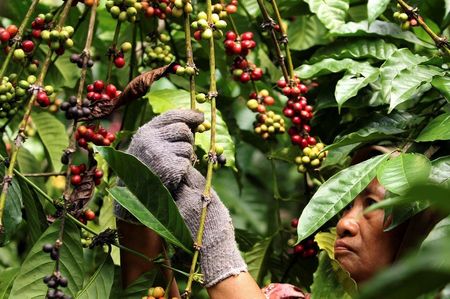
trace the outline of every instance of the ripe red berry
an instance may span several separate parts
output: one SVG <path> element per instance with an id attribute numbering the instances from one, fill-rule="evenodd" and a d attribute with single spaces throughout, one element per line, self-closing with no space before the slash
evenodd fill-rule
<path id="1" fill-rule="evenodd" d="M 82 125 L 80 126 L 79 126 L 77 130 L 79 134 L 79 136 L 85 136 L 87 131 L 87 127 L 83 125 Z"/>
<path id="2" fill-rule="evenodd" d="M 40 38 L 41 34 L 41 30 L 39 29 L 34 29 L 33 28 L 32 33 L 33 38 L 38 39 Z"/>
<path id="3" fill-rule="evenodd" d="M 282 88 L 286 87 L 286 81 L 283 79 L 281 79 L 277 81 L 277 86 L 280 88 Z"/>
<path id="4" fill-rule="evenodd" d="M 198 41 L 199 41 L 203 38 L 201 36 L 202 32 L 199 30 L 198 30 L 194 32 L 194 38 Z"/>
<path id="5" fill-rule="evenodd" d="M 241 34 L 241 39 L 244 40 L 253 40 L 254 35 L 253 34 L 252 32 L 245 32 Z"/>
<path id="6" fill-rule="evenodd" d="M 79 138 L 77 142 L 79 146 L 85 148 L 87 146 L 87 142 L 86 139 L 82 138 Z"/>
<path id="7" fill-rule="evenodd" d="M 106 136 L 106 140 L 107 138 L 111 143 L 114 142 L 116 137 L 115 136 L 113 133 L 108 132 Z"/>
<path id="8" fill-rule="evenodd" d="M 226 40 L 228 40 L 235 41 L 237 37 L 236 33 L 232 31 L 228 31 L 226 34 Z"/>
<path id="9" fill-rule="evenodd" d="M 241 74 L 240 79 L 239 77 L 240 82 L 244 83 L 248 83 L 246 82 L 250 81 L 251 77 L 250 76 L 247 72 L 245 72 Z"/>
<path id="10" fill-rule="evenodd" d="M 78 166 L 80 168 L 80 172 L 82 173 L 86 171 L 86 165 L 83 163 Z"/>
<path id="11" fill-rule="evenodd" d="M 314 145 L 317 143 L 316 139 L 313 137 L 311 136 L 307 138 L 307 140 L 308 144 L 313 146 Z"/>
<path id="12" fill-rule="evenodd" d="M 125 64 L 125 59 L 122 57 L 116 57 L 114 61 L 115 66 L 118 68 L 122 68 Z"/>
<path id="13" fill-rule="evenodd" d="M 296 228 L 297 228 L 298 224 L 299 223 L 298 218 L 293 218 L 291 221 L 291 227 Z"/>
<path id="14" fill-rule="evenodd" d="M 43 28 L 41 27 L 45 25 L 45 20 L 41 18 L 37 17 L 36 17 L 34 21 L 36 27 L 37 25 L 37 28 Z"/>
<path id="15" fill-rule="evenodd" d="M 298 144 L 300 145 L 303 139 L 300 135 L 292 135 L 291 138 L 291 142 L 294 144 Z"/>
<path id="16" fill-rule="evenodd" d="M 299 244 L 294 247 L 294 252 L 295 254 L 299 254 L 303 252 L 304 250 L 304 246 L 301 244 Z"/>
<path id="17" fill-rule="evenodd" d="M 104 139 L 104 137 L 100 134 L 95 134 L 92 141 L 93 141 L 94 144 L 99 145 L 103 145 Z"/>
<path id="18" fill-rule="evenodd" d="M 93 87 L 94 87 L 94 91 L 98 92 L 102 92 L 104 88 L 104 82 L 101 80 L 96 80 L 95 82 L 94 80 Z"/>
<path id="19" fill-rule="evenodd" d="M 75 186 L 78 186 L 81 182 L 82 179 L 80 175 L 75 175 L 71 176 L 71 184 Z"/>
<path id="20" fill-rule="evenodd" d="M 87 91 L 89 92 L 93 92 L 94 90 L 94 85 L 93 84 L 89 84 L 88 86 L 87 84 Z"/>
<path id="21" fill-rule="evenodd" d="M 6 31 L 11 35 L 9 36 L 13 37 L 17 34 L 18 30 L 17 26 L 13 25 L 9 25 L 6 29 Z"/>
<path id="22" fill-rule="evenodd" d="M 10 38 L 11 36 L 9 32 L 5 30 L 1 32 L 0 35 L 0 41 L 3 42 L 7 42 Z"/>
<path id="23" fill-rule="evenodd" d="M 103 176 L 103 171 L 99 169 L 96 169 L 94 173 L 94 177 L 97 178 L 102 178 Z"/>
<path id="24" fill-rule="evenodd" d="M 106 87 L 106 91 L 107 95 L 111 98 L 114 98 L 116 94 L 117 88 L 112 84 L 108 84 Z"/>
<path id="25" fill-rule="evenodd" d="M 307 139 L 302 139 L 300 143 L 300 145 L 303 149 L 304 148 L 308 147 L 308 144 Z"/>
<path id="26" fill-rule="evenodd" d="M 263 72 L 261 68 L 256 68 L 252 71 L 251 75 L 251 79 L 254 80 L 260 80 L 262 78 L 263 74 Z"/>
<path id="27" fill-rule="evenodd" d="M 264 104 L 269 106 L 274 105 L 275 101 L 276 100 L 272 97 L 270 96 L 266 96 L 268 97 L 265 97 L 263 101 L 264 101 Z"/>
<path id="28" fill-rule="evenodd" d="M 285 108 L 283 111 L 283 113 L 286 117 L 290 118 L 294 116 L 294 110 L 289 108 Z"/>
<path id="29" fill-rule="evenodd" d="M 289 86 L 285 86 L 282 90 L 282 91 L 285 96 L 289 96 L 291 92 L 291 88 Z"/>
<path id="30" fill-rule="evenodd" d="M 232 4 L 226 6 L 226 11 L 228 14 L 232 14 L 236 13 L 237 9 L 237 6 L 235 5 L 230 5 Z"/>
<path id="31" fill-rule="evenodd" d="M 74 165 L 70 165 L 70 173 L 73 175 L 79 175 L 80 173 L 80 168 L 78 166 Z"/>
<path id="32" fill-rule="evenodd" d="M 238 55 L 241 53 L 242 49 L 242 47 L 240 43 L 234 43 L 233 47 L 231 48 L 233 53 L 233 54 Z"/>
<path id="33" fill-rule="evenodd" d="M 34 43 L 30 40 L 26 40 L 22 42 L 22 49 L 25 51 L 23 52 L 29 53 L 33 51 L 34 47 Z"/>
<path id="34" fill-rule="evenodd" d="M 85 209 L 84 215 L 85 219 L 89 221 L 94 220 L 96 216 L 94 212 L 92 210 L 88 209 L 86 211 Z"/>

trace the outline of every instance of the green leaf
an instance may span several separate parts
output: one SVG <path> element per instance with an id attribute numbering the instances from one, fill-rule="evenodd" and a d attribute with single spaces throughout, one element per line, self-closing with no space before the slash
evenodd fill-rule
<path id="1" fill-rule="evenodd" d="M 186 239 L 186 232 L 180 232 L 184 230 L 184 227 L 180 225 L 179 227 L 171 225 L 173 227 L 168 227 L 170 223 L 168 218 L 160 221 L 149 210 L 138 198 L 125 187 L 115 187 L 108 190 L 109 193 L 115 201 L 116 201 L 135 217 L 143 224 L 153 230 L 158 234 L 171 243 L 184 249 L 189 252 L 188 248 L 181 242 L 177 236 L 181 236 Z M 174 209 L 170 206 L 169 211 L 171 214 L 170 209 Z M 182 219 L 177 221 L 177 222 L 181 223 Z M 166 222 L 163 225 L 162 221 Z M 168 200 L 174 200 L 169 198 Z M 161 216 L 160 211 L 158 211 Z M 182 216 L 177 216 L 176 218 Z"/>
<path id="2" fill-rule="evenodd" d="M 53 244 L 58 237 L 61 224 L 59 220 L 53 223 L 33 246 L 25 259 L 15 280 L 11 291 L 10 298 L 44 298 L 47 291 L 47 287 L 42 281 L 43 277 L 54 272 L 55 261 L 51 260 L 48 253 L 44 253 L 42 250 L 43 245 L 47 243 Z M 68 279 L 68 287 L 63 290 L 67 295 L 74 296 L 82 286 L 83 282 L 83 254 L 80 239 L 80 233 L 78 228 L 70 221 L 66 221 L 63 238 L 64 243 L 60 250 L 60 270 L 62 275 Z"/>
<path id="3" fill-rule="evenodd" d="M 382 39 L 358 39 L 351 41 L 346 40 L 344 41 L 338 41 L 321 48 L 315 52 L 309 62 L 314 63 L 326 58 L 341 59 L 347 58 L 358 59 L 370 58 L 380 60 L 386 60 L 398 49 L 394 44 L 388 43 Z M 289 44 L 291 46 L 291 40 Z"/>
<path id="4" fill-rule="evenodd" d="M 96 147 L 100 155 L 106 160 L 108 164 L 126 185 L 128 189 L 118 187 L 109 190 L 111 195 L 122 205 L 146 225 L 151 225 L 155 232 L 166 238 L 170 242 L 190 253 L 192 241 L 191 235 L 182 218 L 174 201 L 171 196 L 169 191 L 164 187 L 159 178 L 144 164 L 135 157 L 129 154 L 114 149 L 110 147 Z M 155 217 L 144 219 L 151 216 Z"/>
<path id="5" fill-rule="evenodd" d="M 328 43 L 330 40 L 330 38 L 326 36 L 328 31 L 320 21 L 315 15 L 301 15 L 296 18 L 288 27 L 289 45 L 290 49 L 300 51 L 308 49 L 314 46 L 321 45 Z"/>
<path id="6" fill-rule="evenodd" d="M 334 227 L 329 230 L 329 232 L 321 232 L 317 233 L 314 237 L 314 241 L 318 244 L 319 249 L 325 251 L 330 259 L 334 259 L 334 244 L 336 240 L 337 236 L 337 234 L 336 227 Z"/>
<path id="7" fill-rule="evenodd" d="M 387 161 L 382 164 L 378 171 L 377 177 L 380 183 L 388 190 L 400 195 L 405 194 L 408 188 L 416 184 L 427 181 L 431 171 L 431 162 L 424 155 L 407 153 L 408 154 L 402 154 Z"/>
<path id="8" fill-rule="evenodd" d="M 9 296 L 10 291 L 13 283 L 19 271 L 19 268 L 9 268 L 0 272 L 0 299 L 7 299 Z"/>
<path id="9" fill-rule="evenodd" d="M 272 253 L 271 249 L 271 245 L 273 240 L 273 235 L 260 241 L 255 244 L 252 249 L 244 254 L 245 260 L 248 266 L 248 271 L 257 282 L 257 283 L 262 285 L 265 274 L 266 274 L 268 258 Z"/>
<path id="10" fill-rule="evenodd" d="M 345 74 L 343 78 L 338 81 L 336 85 L 335 96 L 336 100 L 338 104 L 339 111 L 344 103 L 351 98 L 357 95 L 359 90 L 365 87 L 369 84 L 377 80 L 380 72 L 378 68 L 372 67 L 368 64 L 366 69 L 362 69 L 356 74 L 351 71 L 349 71 Z"/>
<path id="11" fill-rule="evenodd" d="M 419 39 L 412 33 L 408 31 L 402 31 L 399 25 L 393 23 L 376 20 L 369 25 L 368 21 L 354 22 L 349 22 L 338 28 L 331 31 L 332 34 L 338 36 L 379 36 L 384 38 L 391 37 L 397 39 L 404 40 L 416 44 L 430 48 L 435 46 L 424 42 Z"/>
<path id="12" fill-rule="evenodd" d="M 368 22 L 371 23 L 377 19 L 386 9 L 390 1 L 388 0 L 368 0 L 367 8 Z"/>
<path id="13" fill-rule="evenodd" d="M 109 254 L 106 254 L 103 262 L 97 270 L 83 287 L 77 294 L 75 298 L 78 299 L 101 298 L 109 298 L 114 279 L 114 264 Z"/>
<path id="14" fill-rule="evenodd" d="M 450 103 L 450 77 L 448 76 L 439 76 L 441 77 L 436 77 L 431 81 L 432 86 L 439 90 L 439 91 Z"/>
<path id="15" fill-rule="evenodd" d="M 312 234 L 324 224 L 333 217 L 346 206 L 363 190 L 364 190 L 376 175 L 377 169 L 382 162 L 387 158 L 387 155 L 380 155 L 350 167 L 339 172 L 333 176 L 320 186 L 303 211 L 299 219 L 299 224 L 297 228 L 298 238 L 298 243 Z"/>
<path id="16" fill-rule="evenodd" d="M 49 113 L 44 111 L 37 111 L 33 111 L 33 123 L 36 125 L 37 131 L 41 139 L 50 158 L 51 163 L 53 167 L 53 170 L 58 171 L 62 168 L 62 164 L 60 160 L 63 152 L 69 144 L 68 137 L 66 130 L 63 124 L 53 115 Z"/>
<path id="17" fill-rule="evenodd" d="M 414 54 L 408 49 L 404 48 L 397 51 L 392 54 L 392 56 L 387 59 L 380 69 L 380 81 L 381 87 L 380 89 L 385 103 L 389 103 L 389 99 L 391 98 L 391 91 L 393 87 L 393 82 L 395 78 L 401 71 L 406 69 L 411 68 L 429 59 L 428 58 L 420 55 Z"/>
<path id="18" fill-rule="evenodd" d="M 295 70 L 297 75 L 301 78 L 313 78 L 311 77 L 326 75 L 332 73 L 337 73 L 348 70 L 354 74 L 360 73 L 365 70 L 366 70 L 371 66 L 366 62 L 361 62 L 355 61 L 351 59 L 345 58 L 347 59 L 338 60 L 330 58 L 327 58 L 311 65 L 304 64 Z"/>
<path id="19" fill-rule="evenodd" d="M 3 216 L 3 226 L 4 232 L 0 236 L 0 246 L 6 245 L 12 238 L 19 228 L 19 226 L 22 221 L 22 193 L 19 185 L 16 178 L 13 176 L 12 182 L 8 190 L 6 199 L 5 204 Z M 4 168 L 2 165 L 1 170 L 1 178 L 3 181 L 4 173 Z"/>
<path id="20" fill-rule="evenodd" d="M 328 256 L 326 252 L 321 252 L 319 256 L 319 266 L 314 274 L 314 278 L 313 283 L 311 286 L 311 291 L 312 299 L 319 298 L 330 299 L 334 298 L 351 299 L 352 297 L 345 289 L 342 283 L 342 279 L 344 275 L 347 275 L 349 280 L 350 278 L 346 272 L 339 266 L 337 262 Z"/>
<path id="21" fill-rule="evenodd" d="M 389 299 L 406 298 L 418 298 L 419 295 L 444 287 L 450 280 L 450 242 L 447 241 L 450 239 L 450 230 L 448 225 L 446 229 L 441 232 L 442 237 L 432 242 L 426 242 L 418 253 L 414 252 L 390 267 L 365 284 L 360 294 L 359 299 L 366 299 L 385 298 Z"/>
<path id="22" fill-rule="evenodd" d="M 432 166 L 430 176 L 430 180 L 435 183 L 441 185 L 445 187 L 450 188 L 450 156 L 444 156 L 432 161 Z"/>
<path id="23" fill-rule="evenodd" d="M 399 134 L 404 133 L 407 128 L 409 123 L 414 119 L 413 115 L 406 113 L 393 113 L 389 115 L 376 115 L 372 120 L 364 121 L 364 126 L 356 131 L 345 135 L 336 137 L 333 143 L 325 148 L 328 150 L 352 144 L 363 142 L 369 142 L 382 139 Z"/>
<path id="24" fill-rule="evenodd" d="M 444 19 L 448 18 L 448 17 L 450 13 L 450 0 L 445 0 L 445 14 Z"/>
<path id="25" fill-rule="evenodd" d="M 417 90 L 423 85 L 427 83 L 431 83 L 433 77 L 443 74 L 442 73 L 441 69 L 433 66 L 423 65 L 418 65 L 411 68 L 405 69 L 400 72 L 394 79 L 392 83 L 389 112 L 390 112 L 396 107 L 400 104 L 405 102 L 413 98 L 417 94 Z"/>
<path id="26" fill-rule="evenodd" d="M 309 5 L 311 11 L 316 14 L 319 20 L 329 29 L 334 29 L 338 28 L 344 24 L 347 12 L 349 8 L 349 0 L 305 0 Z"/>
<path id="27" fill-rule="evenodd" d="M 450 140 L 450 113 L 445 113 L 435 118 L 424 128 L 416 139 L 417 142 L 422 142 L 440 140 Z"/>
<path id="28" fill-rule="evenodd" d="M 190 96 L 188 92 L 184 90 L 170 90 L 166 89 L 160 90 L 152 90 L 146 95 L 155 113 L 163 113 L 169 110 L 180 108 L 189 109 L 190 105 Z M 220 111 L 217 111 L 216 140 L 216 144 L 221 145 L 224 149 L 224 153 L 227 159 L 226 165 L 236 170 L 235 167 L 235 147 L 226 124 L 222 118 Z M 201 134 L 196 134 L 196 145 L 200 146 L 205 152 L 209 152 L 210 142 L 210 130 Z M 205 119 L 210 121 L 211 117 L 210 110 L 211 112 L 210 106 L 207 102 L 203 104 L 198 104 L 198 108 L 204 111 Z"/>
<path id="29" fill-rule="evenodd" d="M 141 298 L 147 295 L 149 287 L 152 286 L 156 278 L 157 274 L 157 269 L 153 269 L 152 271 L 147 272 L 143 274 L 127 288 L 122 293 L 120 298 L 123 299 L 130 299 Z"/>

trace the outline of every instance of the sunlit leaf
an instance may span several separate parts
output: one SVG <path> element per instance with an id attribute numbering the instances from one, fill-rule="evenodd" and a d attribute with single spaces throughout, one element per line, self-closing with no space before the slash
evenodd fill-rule
<path id="1" fill-rule="evenodd" d="M 298 51 L 305 50 L 317 45 L 321 45 L 325 44 L 330 41 L 330 38 L 326 36 L 327 30 L 317 17 L 313 15 L 303 15 L 297 17 L 295 21 L 290 24 L 288 28 L 289 44 L 290 49 L 296 50 Z"/>
<path id="2" fill-rule="evenodd" d="M 0 299 L 7 299 L 9 296 L 10 291 L 13 283 L 19 271 L 19 268 L 9 268 L 0 272 Z"/>
<path id="3" fill-rule="evenodd" d="M 377 178 L 382 185 L 388 190 L 397 194 L 404 194 L 408 189 L 416 184 L 426 182 L 431 172 L 431 163 L 424 155 L 418 154 L 402 154 L 383 163 L 378 170 Z"/>
<path id="4" fill-rule="evenodd" d="M 367 9 L 368 21 L 370 23 L 374 21 L 380 15 L 384 12 L 390 1 L 388 0 L 369 0 L 367 5 Z"/>
<path id="5" fill-rule="evenodd" d="M 303 211 L 299 219 L 299 224 L 297 228 L 298 238 L 298 242 L 308 237 L 334 216 L 346 206 L 375 178 L 378 167 L 387 157 L 387 155 L 380 155 L 350 167 L 339 172 L 333 176 L 320 186 Z"/>
<path id="6" fill-rule="evenodd" d="M 311 65 L 304 64 L 295 70 L 297 75 L 301 78 L 310 78 L 318 76 L 326 75 L 332 73 L 337 73 L 345 71 L 349 71 L 354 74 L 361 73 L 361 72 L 370 68 L 370 64 L 366 62 L 359 62 L 348 58 L 340 60 L 330 58 L 326 58 L 322 60 Z"/>
<path id="7" fill-rule="evenodd" d="M 338 28 L 344 24 L 347 12 L 349 8 L 349 0 L 323 0 L 319 1 L 311 0 L 305 0 L 309 5 L 311 11 L 316 14 L 320 21 L 329 29 L 333 29 Z"/>
<path id="8" fill-rule="evenodd" d="M 430 122 L 427 125 L 421 132 L 416 139 L 416 141 L 420 142 L 440 140 L 450 140 L 450 113 L 444 113 L 435 118 Z"/>
<path id="9" fill-rule="evenodd" d="M 431 82 L 432 86 L 433 86 L 441 92 L 450 103 L 450 77 L 448 76 L 441 76 L 439 77 L 435 77 Z"/>

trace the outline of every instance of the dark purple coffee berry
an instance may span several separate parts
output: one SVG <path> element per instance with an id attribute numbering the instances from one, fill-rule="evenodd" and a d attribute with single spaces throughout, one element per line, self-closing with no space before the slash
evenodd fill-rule
<path id="1" fill-rule="evenodd" d="M 88 99 L 84 99 L 82 103 L 82 106 L 85 107 L 89 107 L 90 105 L 90 101 Z"/>
<path id="2" fill-rule="evenodd" d="M 79 60 L 80 62 L 80 55 L 78 54 L 72 54 L 70 57 L 70 61 L 73 63 L 78 63 Z"/>
<path id="3" fill-rule="evenodd" d="M 91 114 L 91 110 L 89 108 L 85 107 L 82 108 L 82 114 L 81 112 L 82 116 L 88 117 L 86 116 L 89 116 Z"/>
<path id="4" fill-rule="evenodd" d="M 64 292 L 60 290 L 56 290 L 55 295 L 56 298 L 62 298 L 64 296 Z"/>
<path id="5" fill-rule="evenodd" d="M 49 289 L 47 293 L 47 298 L 49 299 L 53 299 L 57 298 L 55 296 L 55 290 L 53 289 Z"/>
<path id="6" fill-rule="evenodd" d="M 43 245 L 43 249 L 42 250 L 47 253 L 50 253 L 53 249 L 53 245 L 49 243 Z"/>
<path id="7" fill-rule="evenodd" d="M 51 277 L 52 276 L 48 275 L 43 278 L 43 282 L 46 284 L 50 281 Z"/>
<path id="8" fill-rule="evenodd" d="M 57 249 L 53 248 L 50 254 L 51 259 L 53 260 L 57 260 L 59 258 L 59 254 Z"/>
<path id="9" fill-rule="evenodd" d="M 71 105 L 70 104 L 69 102 L 64 102 L 60 105 L 60 109 L 63 111 L 67 111 Z"/>
<path id="10" fill-rule="evenodd" d="M 219 155 L 217 158 L 217 162 L 221 165 L 225 165 L 226 163 L 226 157 L 223 155 Z"/>
<path id="11" fill-rule="evenodd" d="M 47 286 L 50 288 L 57 288 L 58 286 L 58 284 L 56 280 L 55 279 L 51 279 L 47 282 Z"/>
<path id="12" fill-rule="evenodd" d="M 87 62 L 87 67 L 91 68 L 94 64 L 94 61 L 91 59 L 90 58 Z"/>
<path id="13" fill-rule="evenodd" d="M 68 283 L 68 281 L 66 277 L 60 277 L 58 283 L 59 281 L 59 285 L 62 287 L 67 287 Z"/>
<path id="14" fill-rule="evenodd" d="M 68 102 L 69 102 L 71 106 L 76 106 L 77 102 L 77 100 L 76 96 L 70 96 Z"/>

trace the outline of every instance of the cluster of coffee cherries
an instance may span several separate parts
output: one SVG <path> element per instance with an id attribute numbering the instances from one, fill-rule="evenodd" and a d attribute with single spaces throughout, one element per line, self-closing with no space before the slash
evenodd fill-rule
<path id="1" fill-rule="evenodd" d="M 401 24 L 402 31 L 403 30 L 408 30 L 411 28 L 409 27 L 414 27 L 419 26 L 419 22 L 413 14 L 407 14 L 400 5 L 401 4 L 397 4 L 397 10 L 398 11 L 394 12 L 393 17 L 398 20 Z M 417 17 L 421 18 L 420 16 Z"/>
<path id="2" fill-rule="evenodd" d="M 88 231 L 87 231 L 83 229 L 81 231 L 81 244 L 83 248 L 87 248 L 91 245 L 92 241 L 92 238 Z M 95 219 L 95 213 L 91 210 L 89 209 L 85 211 L 89 211 L 93 213 L 94 217 L 92 220 Z"/>
<path id="3" fill-rule="evenodd" d="M 146 39 L 147 42 L 145 46 L 143 59 L 143 63 L 147 66 L 154 68 L 164 65 L 168 64 L 176 58 L 172 52 L 172 47 L 167 43 L 170 41 L 170 37 L 166 33 L 162 33 L 155 36 L 147 36 Z"/>
<path id="4" fill-rule="evenodd" d="M 141 8 L 143 11 L 145 16 L 148 17 L 156 17 L 160 19 L 166 19 L 166 17 L 172 15 L 173 4 L 171 1 L 167 0 L 142 0 L 141 4 Z"/>
<path id="5" fill-rule="evenodd" d="M 173 70 L 177 75 L 182 76 L 192 76 L 197 74 L 197 73 L 196 69 L 192 66 L 188 66 L 174 65 L 173 68 Z M 202 97 L 200 93 L 198 96 L 197 102 L 202 102 Z M 206 100 L 206 94 L 205 96 L 205 100 L 203 102 L 207 101 Z"/>
<path id="6" fill-rule="evenodd" d="M 16 93 L 18 88 L 15 89 L 11 81 L 11 79 L 18 75 L 14 74 L 10 74 L 14 76 L 4 76 L 0 84 L 0 118 L 6 118 L 14 116 L 18 112 L 19 106 L 23 101 L 23 96 L 27 93 L 25 90 L 20 89 L 19 92 L 22 96 L 20 98 Z"/>
<path id="7" fill-rule="evenodd" d="M 188 14 L 192 13 L 193 9 L 192 5 L 190 1 L 191 0 L 171 0 L 173 3 L 172 11 L 172 15 L 177 18 L 182 16 L 184 12 L 185 13 Z"/>
<path id="8" fill-rule="evenodd" d="M 152 287 L 148 289 L 148 291 L 147 296 L 143 296 L 142 299 L 161 299 L 165 298 L 165 291 L 163 287 L 158 286 L 156 287 Z M 176 299 L 176 297 L 171 298 L 174 299 Z"/>
<path id="9" fill-rule="evenodd" d="M 18 31 L 18 30 L 17 26 L 13 25 L 9 25 L 9 26 L 5 28 L 0 26 L 0 43 L 1 41 L 2 45 L 6 45 L 6 49 L 9 47 L 10 41 L 11 40 L 15 37 Z"/>
<path id="10" fill-rule="evenodd" d="M 41 34 L 43 30 L 48 30 L 50 27 L 52 23 L 53 19 L 53 14 L 49 13 L 45 14 L 40 14 L 31 22 L 32 31 L 31 35 L 36 39 L 41 39 Z"/>
<path id="11" fill-rule="evenodd" d="M 28 91 L 36 92 L 36 102 L 42 107 L 47 107 L 51 105 L 54 95 L 54 88 L 50 85 L 46 85 L 44 88 L 32 85 L 38 80 L 34 75 L 29 75 L 26 80 L 20 80 L 16 89 L 16 94 L 20 96 L 20 95 L 24 94 Z"/>
<path id="12" fill-rule="evenodd" d="M 106 85 L 103 80 L 97 80 L 87 86 L 87 96 L 86 94 L 87 99 L 91 101 L 110 100 L 120 95 L 122 93 L 114 86 L 116 85 L 110 84 Z"/>
<path id="13" fill-rule="evenodd" d="M 302 154 L 295 158 L 295 163 L 298 165 L 297 170 L 302 173 L 308 172 L 308 169 L 316 169 L 320 167 L 327 154 L 327 151 L 323 151 L 324 147 L 324 143 L 318 143 L 313 146 L 309 146 L 302 149 Z M 312 138 L 314 137 L 309 137 Z"/>
<path id="14" fill-rule="evenodd" d="M 221 18 L 219 13 L 212 13 L 211 18 L 211 23 L 208 22 L 207 12 L 202 11 L 197 14 L 197 20 L 191 23 L 191 27 L 195 30 L 194 35 L 195 40 L 210 40 L 213 36 L 215 39 L 219 39 L 223 37 L 223 31 L 221 31 L 227 27 L 227 22 Z M 219 4 L 221 8 L 223 6 Z"/>
<path id="15" fill-rule="evenodd" d="M 89 109 L 90 103 L 89 99 L 84 99 L 82 102 L 81 107 L 77 107 L 77 100 L 76 96 L 70 96 L 68 100 L 69 101 L 62 102 L 59 107 L 61 110 L 65 112 L 65 115 L 66 119 L 77 119 L 83 117 L 87 117 L 91 114 L 91 110 Z"/>
<path id="16" fill-rule="evenodd" d="M 294 247 L 292 253 L 302 258 L 310 258 L 316 256 L 319 250 L 317 243 L 314 241 L 314 237 L 310 237 L 300 242 L 299 244 L 295 245 L 296 241 L 296 233 L 292 238 L 288 240 L 288 246 L 293 247 Z M 298 219 L 294 217 L 291 221 L 291 228 L 296 229 L 298 225 Z"/>
<path id="17" fill-rule="evenodd" d="M 224 44 L 226 51 L 227 55 L 234 55 L 247 56 L 250 52 L 250 50 L 256 47 L 256 43 L 253 39 L 255 35 L 251 32 L 245 32 L 238 36 L 234 31 L 228 31 L 225 36 Z"/>
<path id="18" fill-rule="evenodd" d="M 89 68 L 90 68 L 94 65 L 94 61 L 83 52 L 81 54 L 77 54 L 75 53 L 70 56 L 70 62 L 76 64 L 79 68 L 83 68 L 84 64 L 85 65 Z"/>
<path id="19" fill-rule="evenodd" d="M 124 57 L 124 53 L 129 52 L 132 48 L 132 47 L 131 43 L 127 42 L 125 42 L 121 45 L 120 50 L 113 48 L 108 49 L 109 53 L 108 55 L 113 58 L 114 65 L 118 68 L 121 68 L 125 66 L 126 62 Z"/>
<path id="20" fill-rule="evenodd" d="M 105 5 L 106 6 L 106 10 L 110 13 L 113 18 L 118 20 L 119 22 L 123 22 L 128 21 L 132 23 L 136 22 L 138 12 L 142 9 L 142 5 L 140 0 L 108 0 Z"/>
<path id="21" fill-rule="evenodd" d="M 65 50 L 73 47 L 74 43 L 71 38 L 74 32 L 74 28 L 71 26 L 65 26 L 60 30 L 55 29 L 51 30 L 42 30 L 41 35 L 42 40 L 48 43 L 49 47 L 54 50 L 57 55 L 61 55 L 64 54 Z"/>
<path id="22" fill-rule="evenodd" d="M 262 69 L 258 67 L 253 63 L 241 56 L 237 56 L 234 60 L 231 69 L 232 74 L 234 80 L 239 81 L 242 83 L 246 83 L 250 81 L 257 81 L 261 79 L 264 73 Z"/>
<path id="23" fill-rule="evenodd" d="M 70 172 L 71 176 L 70 180 L 72 185 L 76 186 L 80 185 L 82 181 L 84 176 L 87 175 L 86 170 L 86 166 L 83 162 L 83 164 L 77 165 L 70 165 Z M 95 185 L 99 185 L 103 176 L 103 171 L 100 171 L 102 170 L 96 168 L 93 173 L 94 181 Z M 87 220 L 91 220 L 93 219 L 89 219 Z M 95 219 L 95 214 L 94 217 Z"/>
<path id="24" fill-rule="evenodd" d="M 105 129 L 101 127 L 97 127 L 94 125 L 84 126 L 86 125 L 80 125 L 77 129 L 75 136 L 78 145 L 83 148 L 88 149 L 88 142 L 92 142 L 96 145 L 103 146 L 108 146 L 115 141 L 115 135 L 109 132 Z"/>
<path id="25" fill-rule="evenodd" d="M 238 0 L 233 0 L 228 4 L 226 4 L 225 9 L 228 15 L 229 14 L 233 14 L 237 12 L 238 4 Z"/>
<path id="26" fill-rule="evenodd" d="M 256 116 L 256 120 L 254 123 L 254 132 L 259 135 L 260 135 L 262 139 L 266 140 L 270 138 L 274 138 L 276 134 L 283 134 L 285 131 L 285 122 L 281 115 L 277 114 L 272 111 L 268 111 L 265 113 L 258 113 Z"/>
<path id="27" fill-rule="evenodd" d="M 214 156 L 210 153 L 206 153 L 203 157 L 203 159 L 205 162 L 209 162 L 207 161 L 212 160 L 213 162 L 213 168 L 214 170 L 218 170 L 220 167 L 225 166 L 227 161 L 224 153 L 224 149 L 221 145 L 217 144 L 215 146 L 215 156 Z"/>
<path id="28" fill-rule="evenodd" d="M 46 295 L 46 298 L 51 299 L 68 299 L 72 298 L 71 296 L 64 294 L 64 292 L 58 287 L 67 287 L 68 283 L 68 279 L 67 278 L 62 276 L 58 271 L 56 274 L 48 275 L 44 277 L 43 281 L 47 286 L 49 288 Z M 50 245 L 51 247 L 51 244 L 47 244 L 43 246 Z"/>

